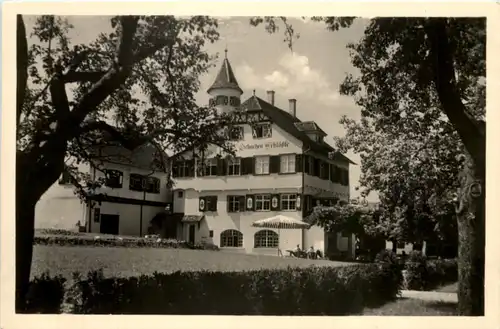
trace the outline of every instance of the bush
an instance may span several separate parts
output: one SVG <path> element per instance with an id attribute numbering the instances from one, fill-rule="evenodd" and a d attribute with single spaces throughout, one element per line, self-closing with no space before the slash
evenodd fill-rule
<path id="1" fill-rule="evenodd" d="M 74 276 L 72 286 L 67 289 L 65 303 L 70 306 L 70 312 L 80 314 L 146 314 L 215 315 L 335 315 L 358 314 L 366 307 L 374 307 L 395 299 L 399 292 L 400 282 L 400 272 L 385 264 L 358 265 L 338 267 L 320 267 L 277 269 L 267 269 L 243 272 L 177 272 L 169 274 L 156 273 L 139 277 L 121 278 L 105 278 L 102 271 L 89 272 L 84 280 L 78 275 Z M 38 296 L 39 299 L 50 298 L 48 294 L 44 293 Z"/>
<path id="2" fill-rule="evenodd" d="M 180 272 L 128 278 L 104 278 L 101 271 L 88 274 L 87 280 L 81 280 L 75 286 L 78 298 L 72 301 L 74 307 L 73 312 L 87 314 L 172 314 L 237 315 L 339 315 L 360 313 L 365 306 L 379 305 L 395 298 L 399 291 L 399 275 L 390 266 L 378 265 L 359 265 L 334 268 L 326 267 L 293 268 L 274 270 L 263 270 L 243 272 Z"/>
<path id="3" fill-rule="evenodd" d="M 48 272 L 36 277 L 30 284 L 27 297 L 26 307 L 23 311 L 23 313 L 37 313 L 56 314 L 61 313 L 61 308 L 65 293 L 65 285 L 66 279 L 61 276 L 50 277 Z"/>
<path id="4" fill-rule="evenodd" d="M 405 263 L 407 289 L 414 290 L 420 290 L 427 291 L 446 284 L 456 282 L 458 279 L 458 268 L 456 260 L 429 260 L 419 252 L 413 251 L 410 255 L 408 262 Z"/>
<path id="5" fill-rule="evenodd" d="M 138 248 L 185 248 L 211 250 L 218 250 L 217 246 L 205 244 L 194 245 L 190 245 L 186 242 L 173 239 L 136 238 L 108 237 L 110 236 L 103 237 L 84 235 L 77 236 L 69 235 L 54 235 L 50 236 L 34 236 L 34 245 L 48 245 L 71 246 L 117 247 Z"/>

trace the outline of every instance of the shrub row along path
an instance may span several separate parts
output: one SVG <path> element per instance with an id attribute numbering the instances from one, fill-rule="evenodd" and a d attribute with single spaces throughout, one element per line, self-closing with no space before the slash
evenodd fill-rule
<path id="1" fill-rule="evenodd" d="M 297 267 L 318 266 L 339 266 L 348 265 L 352 263 L 320 260 L 285 258 L 271 256 L 240 254 L 222 251 L 214 251 L 178 249 L 135 248 L 79 246 L 35 245 L 32 267 L 32 277 L 38 276 L 47 271 L 52 275 L 62 275 L 68 279 L 72 278 L 72 272 L 79 272 L 85 275 L 89 271 L 102 268 L 105 276 L 129 277 L 144 274 L 151 274 L 156 271 L 166 273 L 181 271 L 198 271 L 202 270 L 217 271 L 241 271 L 265 268 L 269 269 L 282 268 L 289 266 Z"/>

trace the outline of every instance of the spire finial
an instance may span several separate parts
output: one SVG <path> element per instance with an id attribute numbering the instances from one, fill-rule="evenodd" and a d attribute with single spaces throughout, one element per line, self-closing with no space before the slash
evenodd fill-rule
<path id="1" fill-rule="evenodd" d="M 226 41 L 225 52 L 225 57 L 227 60 L 227 54 L 228 50 L 227 43 Z"/>
<path id="2" fill-rule="evenodd" d="M 255 96 L 255 92 L 256 92 L 254 88 L 253 90 L 253 96 Z"/>

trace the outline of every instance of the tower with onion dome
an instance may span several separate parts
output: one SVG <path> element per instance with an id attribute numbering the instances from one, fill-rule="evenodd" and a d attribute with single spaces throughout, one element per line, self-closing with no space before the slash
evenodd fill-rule
<path id="1" fill-rule="evenodd" d="M 223 113 L 231 112 L 239 108 L 241 101 L 242 90 L 239 86 L 227 56 L 227 48 L 225 51 L 225 57 L 215 80 L 207 92 L 211 97 L 209 101 L 209 105 L 215 107 L 219 111 Z"/>

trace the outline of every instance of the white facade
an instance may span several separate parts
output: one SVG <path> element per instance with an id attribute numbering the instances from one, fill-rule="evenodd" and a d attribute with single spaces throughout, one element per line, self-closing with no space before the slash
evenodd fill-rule
<path id="1" fill-rule="evenodd" d="M 324 252 L 329 249 L 327 236 L 322 228 L 316 226 L 306 230 L 296 229 L 286 229 L 282 230 L 257 228 L 252 226 L 253 222 L 280 214 L 302 220 L 304 216 L 304 207 L 312 207 L 311 200 L 305 201 L 306 196 L 313 198 L 334 198 L 349 201 L 349 185 L 344 185 L 304 172 L 304 160 L 307 155 L 348 170 L 348 163 L 330 160 L 327 154 L 316 153 L 307 148 L 302 140 L 283 129 L 282 122 L 275 122 L 264 114 L 258 123 L 239 122 L 238 126 L 242 133 L 235 143 L 236 160 L 227 159 L 221 163 L 215 156 L 226 157 L 220 149 L 213 148 L 193 160 L 193 153 L 186 153 L 183 160 L 174 166 L 174 180 L 173 207 L 174 213 L 186 216 L 196 216 L 197 220 L 183 223 L 183 239 L 195 242 L 209 241 L 224 249 L 247 253 L 276 254 L 278 247 L 283 251 L 294 249 L 297 245 L 308 250 L 311 246 Z M 209 93 L 213 98 L 211 104 L 221 112 L 233 112 L 243 110 L 238 106 L 231 106 L 229 101 L 239 104 L 240 91 L 226 58 L 214 85 L 209 89 Z M 355 241 L 354 237 L 344 237 L 339 233 L 335 239 L 336 243 L 335 249 L 353 254 Z M 268 124 L 271 132 L 263 136 L 255 134 L 254 125 Z M 274 92 L 270 91 L 267 105 L 274 111 L 282 111 L 274 107 Z M 236 174 L 234 167 L 230 173 L 229 165 L 235 161 L 240 165 Z M 279 171 L 272 170 L 273 162 L 279 156 Z M 290 115 L 295 116 L 295 100 L 291 100 Z M 252 164 L 251 170 L 243 169 L 249 158 Z M 209 202 L 216 203 L 216 208 L 208 207 Z M 270 206 L 273 202 L 279 203 L 278 207 Z M 292 207 L 289 200 L 296 200 Z M 256 203 L 248 208 L 248 202 Z M 254 96 L 254 102 L 261 102 Z M 218 172 L 221 165 L 223 173 Z"/>
<path id="2" fill-rule="evenodd" d="M 94 195 L 104 194 L 108 197 L 106 201 L 97 199 L 89 204 L 83 203 L 74 193 L 73 185 L 66 183 L 62 185 L 59 181 L 49 188 L 36 205 L 35 222 L 35 228 L 54 228 L 72 230 L 77 229 L 77 222 L 86 227 L 86 232 L 102 233 L 101 224 L 108 214 L 118 216 L 117 234 L 137 236 L 146 234 L 152 218 L 157 214 L 165 210 L 165 206 L 169 197 L 166 182 L 166 174 L 158 172 L 153 173 L 149 170 L 112 163 L 105 163 L 102 169 L 107 170 L 117 170 L 122 173 L 121 186 L 113 188 L 104 186 L 95 190 Z M 130 190 L 130 174 L 137 174 L 150 177 L 156 177 L 159 181 L 159 188 L 158 193 L 149 193 L 141 191 Z M 90 174 L 93 179 L 104 178 L 104 172 L 85 166 L 80 170 Z"/>

